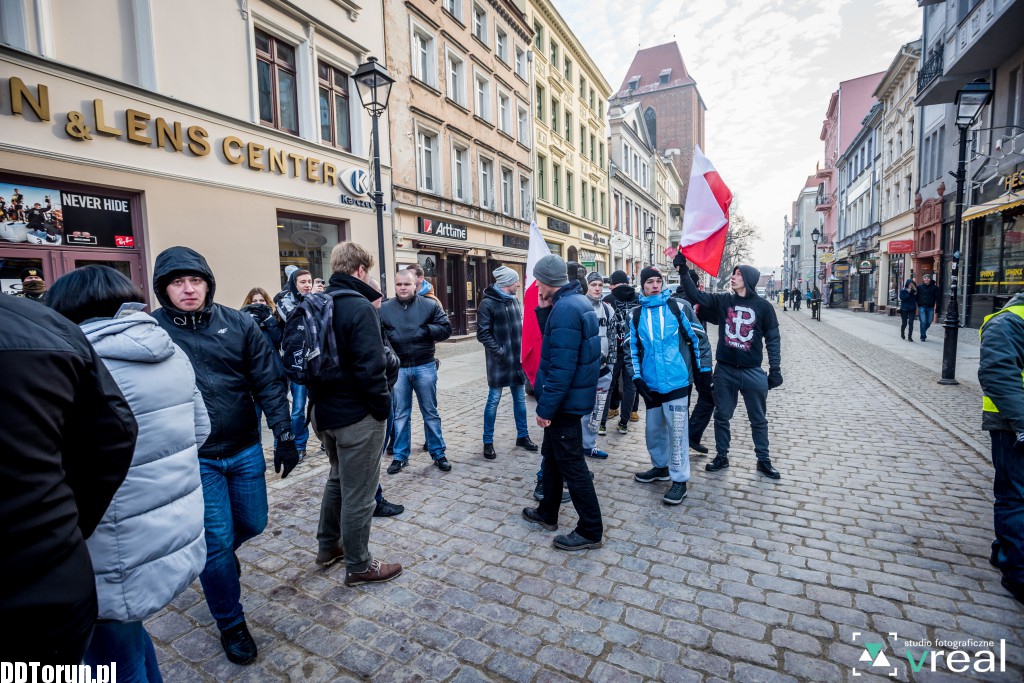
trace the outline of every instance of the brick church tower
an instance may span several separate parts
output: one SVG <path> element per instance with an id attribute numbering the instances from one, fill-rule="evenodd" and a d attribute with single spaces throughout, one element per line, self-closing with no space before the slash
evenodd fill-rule
<path id="1" fill-rule="evenodd" d="M 642 114 L 656 148 L 661 155 L 671 159 L 683 181 L 679 202 L 684 205 L 694 145 L 698 144 L 706 152 L 704 144 L 705 105 L 698 90 L 696 82 L 688 73 L 677 43 L 672 42 L 639 50 L 636 54 L 619 89 L 610 99 L 610 106 L 640 102 Z"/>

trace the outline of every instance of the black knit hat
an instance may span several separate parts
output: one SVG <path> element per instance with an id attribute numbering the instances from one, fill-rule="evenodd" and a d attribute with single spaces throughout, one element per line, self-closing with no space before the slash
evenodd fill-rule
<path id="1" fill-rule="evenodd" d="M 610 277 L 610 282 L 612 285 L 623 284 L 629 284 L 630 280 L 629 276 L 625 272 L 621 270 L 615 270 Z"/>
<path id="2" fill-rule="evenodd" d="M 28 277 L 35 277 L 44 278 L 42 269 L 31 267 L 27 267 L 22 270 L 20 274 L 20 279 L 23 283 Z"/>
<path id="3" fill-rule="evenodd" d="M 645 284 L 647 280 L 654 277 L 663 278 L 662 272 L 653 266 L 648 266 L 641 270 L 639 281 L 641 287 Z"/>

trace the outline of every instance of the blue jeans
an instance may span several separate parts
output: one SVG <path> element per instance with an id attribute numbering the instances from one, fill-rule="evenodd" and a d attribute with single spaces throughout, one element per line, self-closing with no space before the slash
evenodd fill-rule
<path id="1" fill-rule="evenodd" d="M 929 307 L 927 308 L 920 308 L 918 312 L 920 323 L 920 339 L 925 340 L 927 336 L 927 331 L 934 319 L 934 308 Z"/>
<path id="2" fill-rule="evenodd" d="M 199 458 L 204 500 L 204 516 L 207 559 L 200 579 L 209 608 L 221 631 L 245 621 L 240 601 L 241 589 L 233 553 L 246 541 L 260 534 L 266 528 L 268 517 L 268 503 L 265 477 L 266 465 L 261 444 L 255 444 L 235 455 L 219 460 Z"/>
<path id="3" fill-rule="evenodd" d="M 1024 446 L 1016 441 L 1016 435 L 1010 431 L 991 431 L 992 458 L 995 471 L 993 485 L 994 501 L 994 530 L 996 539 L 993 545 L 994 562 L 1008 580 L 1024 584 Z"/>
<path id="4" fill-rule="evenodd" d="M 494 428 L 498 406 L 503 392 L 502 387 L 489 387 L 489 393 L 485 404 L 483 434 L 483 444 L 493 444 Z M 509 386 L 513 404 L 513 413 L 517 431 L 517 438 L 529 437 L 525 396 L 525 385 Z"/>
<path id="5" fill-rule="evenodd" d="M 84 663 L 93 666 L 117 663 L 117 680 L 123 683 L 161 683 L 162 680 L 153 643 L 141 621 L 124 622 L 107 620 L 98 620 L 95 626 L 92 639 L 84 657 Z"/>
<path id="6" fill-rule="evenodd" d="M 292 430 L 295 437 L 295 445 L 297 450 L 301 452 L 305 450 L 309 436 L 309 429 L 306 423 L 306 411 L 308 390 L 306 386 L 294 382 L 290 382 L 290 388 L 292 400 L 291 412 Z"/>
<path id="7" fill-rule="evenodd" d="M 413 367 L 402 367 L 393 392 L 395 413 L 394 430 L 394 460 L 408 461 L 411 445 L 411 422 L 412 396 L 415 392 L 424 424 L 427 446 L 432 459 L 436 460 L 445 456 L 446 445 L 442 435 L 440 418 L 437 408 L 436 388 L 437 382 L 437 369 L 434 361 Z"/>

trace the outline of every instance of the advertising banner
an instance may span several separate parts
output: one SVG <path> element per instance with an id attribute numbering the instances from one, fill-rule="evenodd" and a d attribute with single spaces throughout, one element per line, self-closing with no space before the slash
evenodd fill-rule
<path id="1" fill-rule="evenodd" d="M 129 200 L 96 193 L 67 190 L 54 183 L 45 187 L 0 183 L 0 242 L 27 243 L 39 246 L 56 246 L 61 245 L 112 248 L 131 248 L 135 247 Z"/>

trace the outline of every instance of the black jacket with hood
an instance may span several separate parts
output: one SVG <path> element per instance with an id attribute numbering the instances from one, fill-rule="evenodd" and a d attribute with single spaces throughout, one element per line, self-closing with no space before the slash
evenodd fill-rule
<path id="1" fill-rule="evenodd" d="M 602 300 L 612 306 L 613 312 L 612 319 L 609 323 L 610 342 L 613 338 L 619 353 L 616 358 L 623 358 L 623 353 L 628 353 L 628 346 L 625 341 L 628 336 L 630 312 L 635 308 L 641 305 L 637 292 L 631 285 L 623 284 L 612 289 Z"/>
<path id="2" fill-rule="evenodd" d="M 383 303 L 380 310 L 380 317 L 386 336 L 400 359 L 403 367 L 413 367 L 434 362 L 435 343 L 448 339 L 452 333 L 452 326 L 445 312 L 437 301 L 423 296 L 414 296 L 411 300 L 404 302 L 397 297 L 388 300 Z"/>
<path id="3" fill-rule="evenodd" d="M 178 246 L 166 249 L 157 256 L 154 269 L 154 291 L 162 307 L 153 313 L 154 318 L 191 360 L 195 372 L 197 385 L 205 401 L 211 424 L 211 434 L 199 451 L 199 458 L 218 459 L 232 456 L 260 442 L 260 429 L 253 400 L 258 400 L 276 437 L 292 429 L 285 379 L 275 353 L 251 315 L 213 302 L 216 287 L 215 278 L 204 257 L 190 248 Z M 205 306 L 197 312 L 184 312 L 173 307 L 166 293 L 166 285 L 176 277 L 189 273 L 199 274 L 209 284 Z"/>
<path id="4" fill-rule="evenodd" d="M 700 292 L 686 271 L 682 273 L 681 284 L 689 301 L 697 303 L 706 310 L 707 319 L 717 324 L 719 340 L 715 354 L 717 362 L 741 368 L 752 368 L 761 367 L 763 361 L 762 342 L 767 350 L 770 369 L 781 369 L 781 339 L 778 322 L 774 308 L 768 301 L 756 293 L 756 287 L 760 279 L 760 271 L 750 266 L 742 265 L 736 267 L 742 275 L 746 288 L 746 295 L 741 297 L 733 293 L 712 294 Z"/>
<path id="5" fill-rule="evenodd" d="M 301 270 L 295 270 L 290 275 L 285 285 L 284 289 L 274 296 L 273 299 L 279 317 L 282 323 L 286 323 L 289 315 L 304 298 L 297 288 L 296 277 Z"/>
<path id="6" fill-rule="evenodd" d="M 335 296 L 332 324 L 341 363 L 339 379 L 327 381 L 315 381 L 308 386 L 318 430 L 338 429 L 357 423 L 369 415 L 379 421 L 387 420 L 390 410 L 391 400 L 386 372 L 385 352 L 380 320 L 372 303 L 382 295 L 360 279 L 342 273 L 336 273 L 330 278 L 326 293 L 349 289 L 363 296 Z M 424 300 L 426 304 L 437 306 L 432 300 Z"/>

